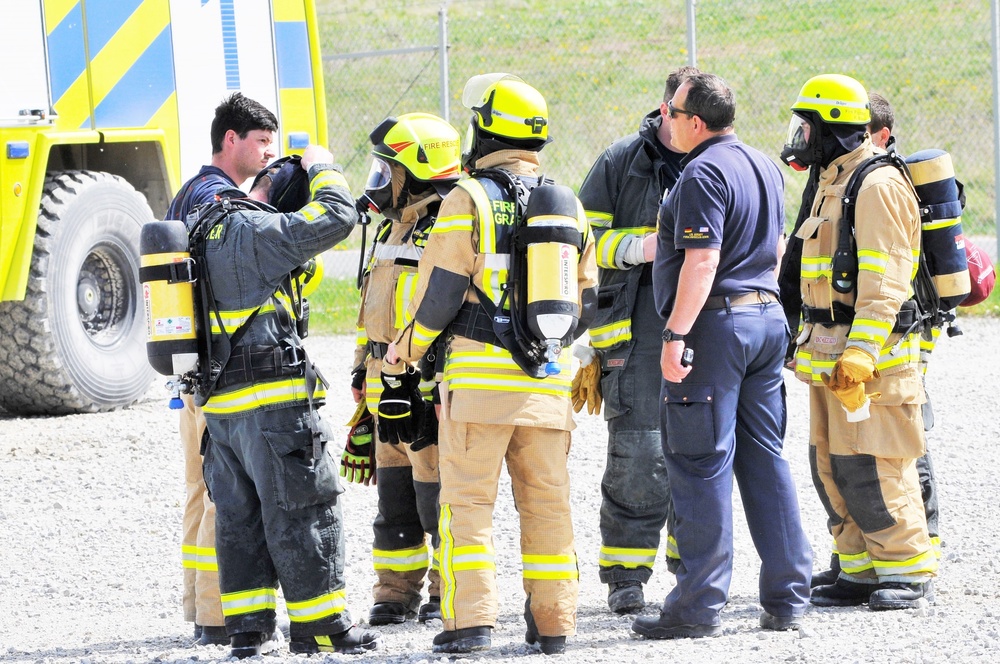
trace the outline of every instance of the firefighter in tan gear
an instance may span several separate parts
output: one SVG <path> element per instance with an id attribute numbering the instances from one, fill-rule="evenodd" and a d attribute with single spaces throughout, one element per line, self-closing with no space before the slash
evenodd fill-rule
<path id="1" fill-rule="evenodd" d="M 440 334 L 446 337 L 439 444 L 441 489 L 439 517 L 443 631 L 433 639 L 434 652 L 461 653 L 489 648 L 498 610 L 492 520 L 502 462 L 506 461 L 521 522 L 521 545 L 527 641 L 548 654 L 564 652 L 566 636 L 574 634 L 579 575 L 572 530 L 567 464 L 573 420 L 570 396 L 571 354 L 564 348 L 547 367 L 560 373 L 539 378 L 527 375 L 515 345 L 504 345 L 487 311 L 503 304 L 508 271 L 515 260 L 512 237 L 518 224 L 518 197 L 542 183 L 537 152 L 548 142 L 547 107 L 539 92 L 513 75 L 490 74 L 474 77 L 466 84 L 462 102 L 474 111 L 463 162 L 472 172 L 445 199 L 421 259 L 417 289 L 411 308 L 415 316 L 389 348 L 384 368 L 390 380 L 408 372 Z M 574 309 L 580 319 L 575 334 L 583 333 L 596 306 L 596 267 L 594 247 L 582 206 L 571 194 L 576 213 L 572 222 L 581 252 L 573 255 L 576 280 Z M 505 177 L 513 186 L 500 186 Z"/>
<path id="2" fill-rule="evenodd" d="M 870 118 L 868 93 L 858 81 L 842 75 L 820 75 L 807 81 L 792 108 L 793 114 L 782 158 L 798 169 L 820 165 L 819 187 L 810 214 L 795 235 L 803 240 L 801 270 L 802 324 L 797 340 L 795 375 L 810 385 L 810 457 L 816 488 L 828 513 L 842 571 L 835 583 L 813 588 L 811 602 L 821 606 L 853 606 L 867 603 L 872 610 L 912 608 L 931 598 L 930 581 L 938 569 L 922 505 L 916 462 L 925 452 L 921 407 L 924 397 L 919 368 L 919 335 L 904 318 L 920 256 L 921 225 L 915 190 L 898 169 L 890 167 L 877 168 L 864 178 L 856 203 L 855 240 L 856 270 L 840 266 L 846 252 L 837 252 L 846 183 L 860 164 L 877 153 L 865 129 Z"/>
<path id="3" fill-rule="evenodd" d="M 366 261 L 362 285 L 362 303 L 358 318 L 359 344 L 355 357 L 356 373 L 367 374 L 363 393 L 355 388 L 355 399 L 366 399 L 369 419 L 377 414 L 381 390 L 382 359 L 388 346 L 408 321 L 407 308 L 416 288 L 417 266 L 443 198 L 461 176 L 461 138 L 447 121 L 427 113 L 411 113 L 384 120 L 370 133 L 374 158 L 362 203 L 385 216 Z M 438 486 L 437 422 L 432 401 L 433 376 L 429 376 L 426 402 L 421 395 L 420 437 L 407 444 L 395 438 L 376 444 L 369 423 L 367 442 L 350 439 L 342 459 L 342 475 L 355 482 L 375 481 L 379 496 L 372 553 L 377 580 L 373 589 L 374 604 L 368 617 L 371 625 L 402 623 L 416 616 L 420 622 L 440 617 L 440 576 L 433 554 L 438 544 L 437 512 Z M 428 578 L 429 601 L 420 606 L 424 577 Z M 426 539 L 429 533 L 433 548 L 429 552 Z"/>

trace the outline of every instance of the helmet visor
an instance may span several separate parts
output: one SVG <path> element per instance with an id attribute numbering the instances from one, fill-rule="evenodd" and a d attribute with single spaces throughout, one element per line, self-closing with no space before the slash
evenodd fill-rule
<path id="1" fill-rule="evenodd" d="M 785 143 L 785 148 L 790 151 L 803 151 L 807 149 L 813 130 L 812 124 L 803 116 L 793 112 L 787 131 Z"/>
<path id="2" fill-rule="evenodd" d="M 391 170 L 389 164 L 381 158 L 375 157 L 372 163 L 365 186 L 365 191 L 377 191 L 386 187 L 391 183 Z"/>
<path id="3" fill-rule="evenodd" d="M 507 73 L 489 73 L 473 76 L 468 80 L 463 90 L 462 102 L 465 107 L 471 110 L 475 109 L 479 104 L 487 90 L 498 82 L 506 79 L 518 81 L 523 80 L 518 77 Z"/>

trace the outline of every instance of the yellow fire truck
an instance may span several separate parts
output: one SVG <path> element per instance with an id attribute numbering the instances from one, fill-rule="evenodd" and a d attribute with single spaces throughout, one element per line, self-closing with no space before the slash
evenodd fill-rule
<path id="1" fill-rule="evenodd" d="M 209 131 L 215 106 L 231 92 L 240 91 L 276 112 L 281 128 L 280 152 L 297 152 L 311 142 L 327 145 L 325 99 L 316 15 L 313 0 L 4 0 L 0 22 L 0 186 L 0 408 L 14 414 L 110 411 L 137 401 L 149 388 L 153 375 L 146 358 L 144 314 L 138 273 L 140 225 L 163 215 L 178 186 L 212 158 Z"/>

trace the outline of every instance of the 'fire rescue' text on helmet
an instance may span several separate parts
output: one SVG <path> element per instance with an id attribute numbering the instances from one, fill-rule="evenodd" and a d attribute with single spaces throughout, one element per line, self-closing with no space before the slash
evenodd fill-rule
<path id="1" fill-rule="evenodd" d="M 440 193 L 444 194 L 461 175 L 460 134 L 449 123 L 437 116 L 425 113 L 408 113 L 395 118 L 387 118 L 370 133 L 369 137 L 373 145 L 372 154 L 374 158 L 365 189 L 366 198 L 379 212 L 398 206 L 400 195 L 407 190 L 417 188 L 441 187 Z M 405 177 L 393 184 L 391 162 L 405 170 Z"/>
<path id="2" fill-rule="evenodd" d="M 803 86 L 795 103 L 791 106 L 792 114 L 781 156 L 784 161 L 797 170 L 805 170 L 809 165 L 820 163 L 822 156 L 821 130 L 816 122 L 824 122 L 833 125 L 867 125 L 871 119 L 868 94 L 862 84 L 850 77 L 838 74 L 822 74 L 809 79 Z"/>
<path id="3" fill-rule="evenodd" d="M 501 149 L 520 149 L 539 151 L 549 141 L 547 104 L 540 93 L 517 76 L 504 73 L 492 73 L 473 76 L 464 86 L 462 103 L 473 112 L 462 155 L 464 166 L 471 168 L 479 157 Z"/>

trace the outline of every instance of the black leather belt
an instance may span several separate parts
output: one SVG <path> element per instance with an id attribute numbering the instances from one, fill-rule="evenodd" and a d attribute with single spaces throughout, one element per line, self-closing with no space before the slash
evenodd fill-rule
<path id="1" fill-rule="evenodd" d="M 734 306 L 740 306 L 778 302 L 777 296 L 769 292 L 763 291 L 753 291 L 751 292 L 739 293 L 721 296 L 709 296 L 702 309 L 707 310 L 727 309 Z"/>

